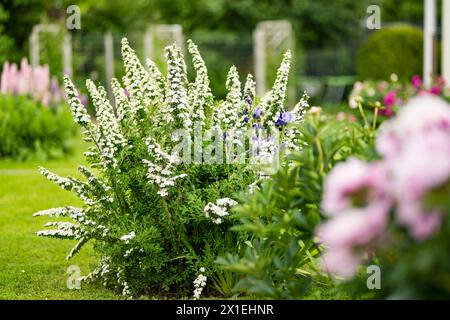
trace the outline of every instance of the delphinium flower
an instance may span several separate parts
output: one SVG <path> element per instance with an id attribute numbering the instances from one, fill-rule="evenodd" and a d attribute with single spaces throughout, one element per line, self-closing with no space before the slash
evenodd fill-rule
<path id="1" fill-rule="evenodd" d="M 288 112 L 283 112 L 279 114 L 278 118 L 275 123 L 276 128 L 277 127 L 281 127 L 285 126 L 290 122 L 292 121 L 293 117 L 292 113 Z"/>
<path id="2" fill-rule="evenodd" d="M 309 109 L 308 101 L 309 97 L 306 92 L 305 92 L 300 100 L 294 107 L 290 112 L 293 118 L 292 117 L 291 123 L 294 124 L 284 131 L 284 137 L 282 137 L 282 143 L 286 146 L 288 150 L 300 151 L 302 146 L 302 141 L 301 132 L 295 126 L 303 122 L 305 118 L 307 110 Z"/>
<path id="3" fill-rule="evenodd" d="M 224 221 L 223 218 L 229 215 L 228 209 L 238 203 L 234 200 L 229 198 L 220 198 L 222 199 L 217 199 L 215 204 L 210 202 L 204 207 L 204 212 L 206 217 L 212 219 L 213 223 L 217 224 L 221 224 Z"/>
<path id="4" fill-rule="evenodd" d="M 187 130 L 191 130 L 192 122 L 191 118 L 192 114 L 192 111 L 189 105 L 187 88 L 188 84 L 186 67 L 182 53 L 174 44 L 165 48 L 168 66 L 168 72 L 166 92 L 166 100 L 164 112 L 165 112 L 166 122 L 170 123 L 174 123 L 175 127 L 179 129 L 183 128 Z"/>
<path id="5" fill-rule="evenodd" d="M 196 76 L 195 80 L 189 88 L 188 99 L 190 104 L 193 111 L 192 117 L 192 121 L 200 123 L 202 125 L 204 125 L 205 117 L 205 110 L 212 108 L 213 98 L 210 87 L 210 84 L 207 72 L 207 68 L 205 63 L 198 50 L 198 47 L 190 40 L 188 40 L 188 51 L 192 56 L 192 60 L 193 66 L 196 71 Z"/>
<path id="6" fill-rule="evenodd" d="M 205 268 L 203 267 L 202 266 L 199 270 L 200 273 L 194 281 L 194 286 L 195 288 L 193 293 L 194 297 L 194 301 L 195 300 L 199 299 L 203 290 L 206 285 L 207 278 L 203 273 L 205 272 Z"/>

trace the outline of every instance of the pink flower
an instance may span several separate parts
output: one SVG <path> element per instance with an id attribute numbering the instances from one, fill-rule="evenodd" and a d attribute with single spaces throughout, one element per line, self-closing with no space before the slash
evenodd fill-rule
<path id="1" fill-rule="evenodd" d="M 356 94 L 360 94 L 359 93 L 363 88 L 363 83 L 359 81 L 358 81 L 354 83 L 353 89 Z"/>
<path id="2" fill-rule="evenodd" d="M 355 158 L 351 158 L 343 163 L 337 164 L 327 177 L 324 188 L 324 192 L 322 204 L 322 208 L 325 213 L 330 216 L 334 216 L 350 209 L 358 208 L 363 209 L 369 212 L 376 211 L 382 211 L 383 213 L 389 210 L 390 202 L 387 189 L 388 181 L 387 175 L 384 166 L 378 163 L 368 164 Z"/>
<path id="3" fill-rule="evenodd" d="M 393 116 L 394 113 L 391 106 L 388 106 L 384 109 L 378 109 L 377 111 L 377 115 L 389 117 Z"/>
<path id="4" fill-rule="evenodd" d="M 355 115 L 351 114 L 349 115 L 348 116 L 348 121 L 351 123 L 353 123 L 357 121 L 357 119 Z"/>
<path id="5" fill-rule="evenodd" d="M 423 83 L 422 84 L 422 80 L 420 76 L 418 75 L 414 75 L 412 78 L 411 82 L 412 82 L 413 87 L 417 89 L 421 88 Z"/>
<path id="6" fill-rule="evenodd" d="M 430 91 L 431 94 L 438 96 L 441 94 L 442 90 L 442 88 L 438 86 L 435 86 L 431 88 Z"/>
<path id="7" fill-rule="evenodd" d="M 324 244 L 331 248 L 352 248 L 358 246 L 364 246 L 369 243 L 384 229 L 387 219 L 387 215 L 385 210 L 381 210 L 369 212 L 369 213 L 363 210 L 353 209 L 335 217 L 318 227 L 316 234 Z"/>
<path id="8" fill-rule="evenodd" d="M 325 252 L 320 261 L 322 269 L 326 270 L 327 272 L 347 279 L 351 278 L 355 275 L 357 268 L 361 261 L 358 257 L 351 253 L 351 251 L 346 249 L 333 249 Z"/>
<path id="9" fill-rule="evenodd" d="M 393 190 L 398 203 L 397 218 L 400 223 L 406 226 L 413 237 L 420 240 L 427 238 L 440 226 L 442 210 L 440 208 L 424 206 L 424 198 L 430 190 L 441 186 L 450 180 L 450 133 L 437 129 L 426 133 L 412 139 L 405 144 L 401 153 L 392 164 L 391 173 L 393 177 Z"/>
<path id="10" fill-rule="evenodd" d="M 439 88 L 444 88 L 446 84 L 446 79 L 445 81 L 444 77 L 440 76 L 437 79 L 437 86 L 441 87 Z"/>
<path id="11" fill-rule="evenodd" d="M 400 153 L 404 142 L 410 139 L 413 139 L 415 135 L 438 128 L 450 133 L 450 104 L 439 98 L 427 93 L 427 95 L 416 97 L 410 100 L 411 101 L 400 110 L 396 118 L 388 122 L 385 122 L 379 132 L 376 142 L 376 147 L 378 152 L 389 159 Z"/>
<path id="12" fill-rule="evenodd" d="M 336 119 L 339 121 L 343 121 L 345 120 L 347 116 L 346 113 L 341 111 L 342 112 L 338 112 L 336 116 Z"/>
<path id="13" fill-rule="evenodd" d="M 371 246 L 384 232 L 387 221 L 387 215 L 385 211 L 373 211 L 371 214 L 363 210 L 351 210 L 333 218 L 319 227 L 316 232 L 317 237 L 327 248 L 326 254 L 323 257 L 322 266 L 331 273 L 347 278 L 353 276 L 364 255 Z"/>
<path id="14" fill-rule="evenodd" d="M 392 91 L 394 90 L 390 91 L 384 96 L 383 101 L 383 102 L 386 107 L 390 107 L 396 104 L 397 100 L 397 98 L 396 91 Z"/>

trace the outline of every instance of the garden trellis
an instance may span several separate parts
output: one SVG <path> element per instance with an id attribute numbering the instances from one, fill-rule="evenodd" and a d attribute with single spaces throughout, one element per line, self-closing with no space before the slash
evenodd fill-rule
<path id="1" fill-rule="evenodd" d="M 62 31 L 59 25 L 53 24 L 39 24 L 34 26 L 32 32 L 30 36 L 30 57 L 31 65 L 34 67 L 38 66 L 40 62 L 41 48 L 39 35 L 47 33 L 48 34 L 57 34 Z M 71 33 L 65 33 L 64 38 L 61 49 L 62 54 L 63 66 L 63 72 L 70 75 L 72 74 L 72 48 Z"/>
<path id="2" fill-rule="evenodd" d="M 267 79 L 266 74 L 268 58 L 271 53 L 278 53 L 289 48 L 293 53 L 294 45 L 292 27 L 289 21 L 281 20 L 279 21 L 265 21 L 258 23 L 258 24 L 254 33 L 254 44 L 255 66 L 255 75 L 257 86 L 257 92 L 260 96 L 266 92 L 267 84 Z M 291 84 L 289 89 L 291 97 L 294 89 Z"/>

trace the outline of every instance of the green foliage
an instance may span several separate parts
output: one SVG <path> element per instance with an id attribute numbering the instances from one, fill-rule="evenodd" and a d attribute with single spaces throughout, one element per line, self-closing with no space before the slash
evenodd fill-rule
<path id="1" fill-rule="evenodd" d="M 50 0 L 9 0 L 0 2 L 0 66 L 6 61 L 15 62 L 19 62 L 22 57 L 28 54 L 28 39 L 33 26 L 34 25 L 39 23 L 42 15 L 50 5 Z"/>
<path id="2" fill-rule="evenodd" d="M 292 165 L 281 169 L 269 179 L 264 182 L 260 190 L 249 196 L 244 193 L 241 197 L 242 205 L 236 206 L 234 216 L 240 223 L 231 230 L 251 234 L 251 241 L 247 241 L 238 254 L 230 252 L 216 260 L 224 269 L 233 271 L 242 276 L 241 280 L 235 286 L 234 291 L 245 292 L 260 296 L 281 299 L 292 299 L 303 298 L 313 286 L 330 285 L 329 281 L 316 267 L 316 259 L 320 254 L 320 248 L 313 240 L 314 229 L 322 220 L 319 206 L 321 199 L 323 179 L 335 164 L 354 154 L 367 158 L 370 148 L 371 140 L 367 132 L 360 125 L 336 121 L 329 117 L 312 114 L 299 128 L 303 135 L 303 139 L 306 146 L 301 152 L 287 156 Z"/>
<path id="3" fill-rule="evenodd" d="M 357 71 L 358 75 L 361 79 L 384 80 L 388 80 L 391 74 L 396 73 L 400 80 L 407 81 L 414 75 L 421 74 L 422 70 L 423 44 L 423 32 L 418 28 L 406 25 L 394 25 L 396 26 L 386 27 L 373 33 L 367 40 L 358 53 L 357 62 Z"/>
<path id="4" fill-rule="evenodd" d="M 25 96 L 0 95 L 0 158 L 5 157 L 10 157 L 20 160 L 24 160 L 32 157 L 36 157 L 40 159 L 55 158 L 60 157 L 71 151 L 73 138 L 76 132 L 76 127 L 72 120 L 68 105 L 62 105 L 58 107 L 48 107 Z"/>

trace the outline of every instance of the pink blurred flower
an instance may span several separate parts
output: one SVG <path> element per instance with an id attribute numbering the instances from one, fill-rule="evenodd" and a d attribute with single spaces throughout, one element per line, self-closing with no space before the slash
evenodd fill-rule
<path id="1" fill-rule="evenodd" d="M 377 111 L 377 115 L 389 117 L 392 117 L 394 114 L 393 110 L 391 106 L 387 106 L 383 109 L 378 109 Z"/>
<path id="2" fill-rule="evenodd" d="M 398 204 L 397 217 L 400 223 L 406 225 L 412 236 L 420 240 L 426 238 L 432 234 L 440 224 L 442 211 L 438 208 L 427 208 L 423 206 L 424 198 L 430 190 L 440 186 L 449 181 L 450 177 L 450 132 L 446 132 L 441 130 L 433 130 L 416 137 L 405 144 L 401 153 L 394 161 L 391 168 L 391 173 L 393 177 L 393 188 Z"/>
<path id="3" fill-rule="evenodd" d="M 341 111 L 342 112 L 338 112 L 336 116 L 336 119 L 339 121 L 344 121 L 346 118 L 347 117 L 345 112 Z"/>
<path id="4" fill-rule="evenodd" d="M 428 94 L 411 99 L 409 103 L 400 110 L 396 118 L 384 124 L 380 129 L 379 134 L 376 140 L 376 147 L 378 152 L 389 159 L 400 153 L 403 143 L 409 139 L 413 139 L 415 135 L 438 128 L 445 131 L 450 132 L 450 105 L 443 100 L 433 95 Z"/>
<path id="5" fill-rule="evenodd" d="M 411 82 L 414 88 L 418 89 L 422 87 L 423 84 L 422 81 L 421 77 L 418 75 L 414 75 L 412 78 Z"/>
<path id="6" fill-rule="evenodd" d="M 348 121 L 351 123 L 358 121 L 357 120 L 356 116 L 352 114 L 348 115 Z"/>
<path id="7" fill-rule="evenodd" d="M 396 104 L 397 102 L 397 96 L 396 91 L 392 90 L 393 91 L 389 91 L 385 96 L 384 95 L 383 102 L 386 107 L 390 107 Z"/>
<path id="8" fill-rule="evenodd" d="M 7 62 L 4 64 L 0 80 L 1 81 L 0 88 L 1 93 L 8 93 L 22 95 L 30 95 L 35 101 L 40 101 L 46 105 L 50 104 L 51 102 L 58 103 L 64 96 L 60 90 L 55 76 L 50 83 L 50 71 L 48 65 L 32 67 L 28 62 L 26 58 L 22 58 L 19 69 L 15 63 L 10 64 Z"/>
<path id="9" fill-rule="evenodd" d="M 323 224 L 316 230 L 316 234 L 319 239 L 327 248 L 326 254 L 323 256 L 322 265 L 327 271 L 346 278 L 354 275 L 358 265 L 361 261 L 366 253 L 381 236 L 384 233 L 387 222 L 387 212 L 380 211 L 369 213 L 363 210 L 351 210 L 333 218 L 327 222 Z"/>
<path id="10" fill-rule="evenodd" d="M 438 86 L 433 86 L 430 90 L 430 92 L 431 94 L 439 96 L 441 94 L 442 90 L 442 88 Z"/>
<path id="11" fill-rule="evenodd" d="M 368 164 L 356 158 L 351 158 L 344 162 L 336 165 L 330 173 L 325 181 L 322 208 L 325 213 L 330 216 L 334 216 L 351 209 L 360 208 L 368 212 L 379 211 L 383 213 L 388 212 L 391 201 L 388 195 L 388 179 L 386 171 L 383 165 L 379 163 Z"/>
<path id="12" fill-rule="evenodd" d="M 335 249 L 326 251 L 322 257 L 320 262 L 322 269 L 326 270 L 327 272 L 347 279 L 351 278 L 355 275 L 357 268 L 360 263 L 360 259 L 356 256 L 352 254 L 350 250 L 343 248 L 341 249 Z"/>
<path id="13" fill-rule="evenodd" d="M 387 219 L 387 215 L 385 211 L 380 210 L 369 213 L 364 210 L 357 209 L 353 209 L 335 217 L 318 227 L 316 234 L 324 244 L 331 248 L 350 248 L 358 246 L 364 246 L 373 240 L 382 230 L 383 232 Z"/>
<path id="14" fill-rule="evenodd" d="M 358 81 L 354 83 L 353 90 L 358 94 L 363 88 L 363 83 L 359 81 Z"/>
<path id="15" fill-rule="evenodd" d="M 439 76 L 437 79 L 436 84 L 437 82 L 437 86 L 441 87 L 439 88 L 444 88 L 446 85 L 446 81 L 443 76 Z"/>

